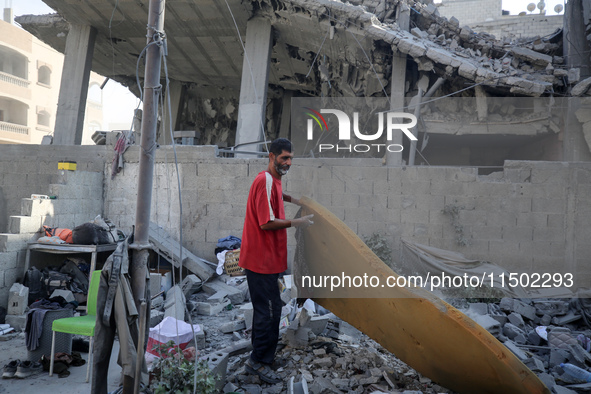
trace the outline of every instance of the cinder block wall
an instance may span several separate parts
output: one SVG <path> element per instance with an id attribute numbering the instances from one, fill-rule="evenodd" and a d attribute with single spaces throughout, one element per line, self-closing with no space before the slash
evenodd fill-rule
<path id="1" fill-rule="evenodd" d="M 552 33 L 564 26 L 564 19 L 563 15 L 553 15 L 549 16 L 541 15 L 527 15 L 522 17 L 516 16 L 506 16 L 495 21 L 474 23 L 470 26 L 477 32 L 484 32 L 492 34 L 498 39 L 510 36 L 521 38 L 534 37 L 538 36 L 542 37 Z"/>
<path id="2" fill-rule="evenodd" d="M 6 306 L 9 289 L 16 280 L 23 280 L 25 253 L 27 243 L 44 224 L 54 227 L 72 228 L 93 218 L 103 211 L 103 172 L 105 168 L 105 159 L 112 155 L 112 147 L 100 146 L 51 146 L 29 145 L 0 145 L 0 306 Z M 58 161 L 76 161 L 77 171 L 58 171 Z M 57 200 L 30 200 L 31 194 L 57 195 Z"/>
<path id="3" fill-rule="evenodd" d="M 49 188 L 50 184 L 65 182 L 58 171 L 58 161 L 75 161 L 79 171 L 103 173 L 106 161 L 112 158 L 112 147 L 100 146 L 80 146 L 76 147 L 66 146 L 16 145 L 0 145 L 0 233 L 8 232 L 9 216 L 14 215 L 21 215 L 21 199 L 29 197 L 33 194 L 55 194 Z"/>
<path id="4" fill-rule="evenodd" d="M 481 176 L 475 168 L 441 167 L 417 167 L 385 168 L 378 159 L 296 159 L 290 172 L 284 179 L 284 191 L 298 197 L 305 195 L 313 198 L 328 208 L 362 237 L 377 233 L 385 237 L 392 245 L 395 260 L 400 261 L 402 253 L 401 238 L 428 245 L 460 252 L 471 258 L 489 261 L 519 272 L 543 272 L 572 271 L 581 283 L 589 283 L 591 272 L 588 268 L 591 248 L 588 244 L 591 228 L 587 225 L 591 220 L 590 200 L 591 178 L 591 163 L 533 162 L 506 161 L 503 171 Z M 215 261 L 214 250 L 217 239 L 230 235 L 241 236 L 248 190 L 255 175 L 266 168 L 267 159 L 248 160 L 215 158 L 213 147 L 178 147 L 178 153 L 183 205 L 183 236 L 185 246 L 201 257 Z M 152 206 L 152 220 L 167 228 L 177 238 L 180 220 L 176 174 L 171 149 L 160 149 L 156 157 Z M 134 223 L 135 199 L 134 185 L 137 179 L 137 163 L 132 161 L 137 153 L 128 151 L 126 170 L 112 181 L 106 176 L 105 215 L 127 230 Z M 457 207 L 461 237 L 467 245 L 461 246 L 450 216 L 443 213 L 445 206 Z M 286 203 L 286 215 L 291 218 L 298 211 L 296 206 Z M 295 247 L 294 230 L 290 230 L 289 251 L 292 256 Z"/>
<path id="5" fill-rule="evenodd" d="M 443 0 L 438 6 L 438 10 L 441 16 L 449 18 L 454 17 L 458 19 L 461 26 L 469 26 L 477 32 L 484 32 L 492 34 L 498 39 L 509 36 L 520 38 L 543 36 L 553 33 L 557 29 L 563 27 L 563 15 L 549 15 L 529 14 L 521 17 L 516 15 L 502 16 L 502 0 Z M 525 5 L 523 11 L 526 11 Z"/>
<path id="6" fill-rule="evenodd" d="M 453 16 L 459 20 L 461 26 L 470 25 L 476 22 L 483 22 L 489 18 L 496 19 L 500 18 L 502 13 L 502 0 L 443 0 L 438 6 L 438 8 L 440 15 L 449 18 Z"/>
<path id="7" fill-rule="evenodd" d="M 582 286 L 587 286 L 590 280 L 591 232 L 591 163 L 535 162 L 507 161 L 503 170 L 489 175 L 478 175 L 477 169 L 453 167 L 415 167 L 385 168 L 378 159 L 295 159 L 293 168 L 284 179 L 285 191 L 297 197 L 310 196 L 328 208 L 362 237 L 377 233 L 385 237 L 394 249 L 394 261 L 399 261 L 402 253 L 401 239 L 461 252 L 470 258 L 490 261 L 519 272 L 538 272 L 571 271 Z M 241 236 L 247 194 L 254 175 L 266 168 L 267 159 L 216 159 L 213 147 L 177 147 L 183 204 L 182 221 L 184 245 L 197 255 L 213 261 L 216 240 L 229 234 Z M 103 181 L 103 214 L 127 232 L 135 222 L 139 149 L 132 146 L 125 154 L 125 169 L 111 181 L 112 147 L 76 147 L 0 146 L 0 185 L 5 209 L 0 218 L 6 222 L 9 216 L 21 214 L 21 199 L 33 193 L 50 193 L 50 184 L 59 185 L 56 168 L 59 160 L 77 160 L 79 168 L 92 172 L 100 167 L 101 173 L 92 174 L 88 181 L 92 183 Z M 178 237 L 181 220 L 174 154 L 169 146 L 157 150 L 152 201 L 152 219 Z M 90 219 L 96 215 L 96 207 L 82 204 L 84 197 L 74 194 L 67 205 Z M 450 216 L 442 213 L 447 205 L 458 209 L 458 226 L 467 245 L 460 246 Z M 33 159 L 40 165 L 19 176 L 28 187 L 20 190 L 14 176 L 4 176 L 20 169 Z M 9 244 L 10 252 L 0 252 L 0 273 L 14 260 L 8 253 L 19 253 Z M 293 217 L 298 208 L 286 203 L 287 217 Z M 289 230 L 289 249 L 292 256 L 294 248 L 293 230 Z M 51 218 L 70 214 L 63 205 Z M 8 290 L 12 283 L 4 278 L 0 291 Z M 68 184 L 76 190 L 75 182 L 70 178 Z M 100 193 L 89 186 L 87 192 Z M 40 175 L 34 183 L 36 170 Z M 46 163 L 47 173 L 40 163 Z"/>

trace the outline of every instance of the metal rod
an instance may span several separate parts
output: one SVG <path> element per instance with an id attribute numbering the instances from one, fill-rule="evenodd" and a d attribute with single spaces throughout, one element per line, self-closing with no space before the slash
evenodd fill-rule
<path id="1" fill-rule="evenodd" d="M 151 208 L 154 161 L 156 146 L 156 136 L 159 98 L 162 88 L 160 81 L 162 50 L 163 52 L 165 0 L 150 0 L 148 18 L 146 61 L 144 83 L 143 106 L 137 196 L 135 230 L 132 261 L 130 267 L 131 286 L 136 307 L 140 310 L 140 302 L 144 301 L 145 294 L 147 265 L 149 254 L 149 228 Z M 129 379 L 124 379 L 124 393 L 128 394 L 134 386 L 138 384 L 141 376 L 135 375 L 134 385 L 129 385 Z M 143 342 L 138 342 L 137 354 L 143 354 L 145 345 Z"/>

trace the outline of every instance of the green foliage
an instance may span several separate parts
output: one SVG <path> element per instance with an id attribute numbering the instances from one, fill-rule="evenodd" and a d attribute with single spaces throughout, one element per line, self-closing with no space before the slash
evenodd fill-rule
<path id="1" fill-rule="evenodd" d="M 442 213 L 451 217 L 452 225 L 454 229 L 456 236 L 456 241 L 459 246 L 465 246 L 469 245 L 469 240 L 465 237 L 464 230 L 464 226 L 460 222 L 459 217 L 460 211 L 465 208 L 457 205 L 449 204 L 450 205 L 445 205 L 444 210 L 443 208 Z"/>
<path id="2" fill-rule="evenodd" d="M 381 235 L 377 233 L 373 233 L 370 237 L 364 237 L 364 242 L 382 261 L 388 265 L 392 265 L 392 251 L 387 242 Z"/>
<path id="3" fill-rule="evenodd" d="M 206 361 L 200 360 L 191 360 L 192 357 L 188 357 L 175 345 L 173 341 L 154 347 L 162 357 L 157 360 L 151 373 L 153 377 L 150 386 L 154 394 L 163 394 L 167 393 L 182 394 L 187 394 L 195 392 L 205 394 L 216 393 L 215 388 L 217 376 L 212 375 Z M 196 375 L 196 388 L 194 385 Z"/>

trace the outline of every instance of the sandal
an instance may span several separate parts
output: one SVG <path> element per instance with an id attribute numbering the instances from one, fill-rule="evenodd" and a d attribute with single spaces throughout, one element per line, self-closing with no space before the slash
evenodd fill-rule
<path id="1" fill-rule="evenodd" d="M 269 365 L 261 363 L 255 362 L 249 358 L 245 364 L 245 368 L 247 372 L 254 375 L 258 375 L 260 379 L 266 382 L 271 384 L 280 383 L 282 380 L 270 367 Z"/>

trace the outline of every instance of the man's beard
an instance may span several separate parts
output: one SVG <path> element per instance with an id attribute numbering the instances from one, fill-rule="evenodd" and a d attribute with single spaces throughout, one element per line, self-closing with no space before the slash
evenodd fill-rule
<path id="1" fill-rule="evenodd" d="M 285 176 L 288 172 L 291 166 L 287 165 L 280 166 L 278 162 L 275 159 L 274 166 L 278 174 L 282 176 Z"/>

